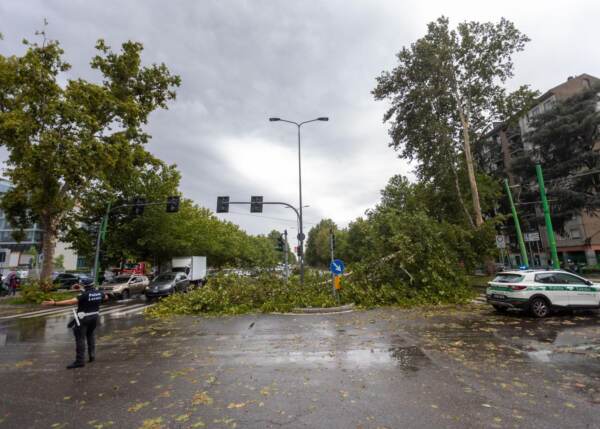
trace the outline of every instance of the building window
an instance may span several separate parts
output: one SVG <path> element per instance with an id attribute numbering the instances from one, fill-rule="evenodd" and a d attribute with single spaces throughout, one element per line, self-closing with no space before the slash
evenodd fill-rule
<path id="1" fill-rule="evenodd" d="M 0 252 L 0 263 L 2 263 L 6 262 L 6 252 Z"/>
<path id="2" fill-rule="evenodd" d="M 581 238 L 581 234 L 579 229 L 571 229 L 570 232 L 570 238 L 575 239 L 579 239 Z"/>
<path id="3" fill-rule="evenodd" d="M 88 268 L 86 258 L 82 256 L 78 256 L 77 261 L 77 269 L 83 269 Z"/>

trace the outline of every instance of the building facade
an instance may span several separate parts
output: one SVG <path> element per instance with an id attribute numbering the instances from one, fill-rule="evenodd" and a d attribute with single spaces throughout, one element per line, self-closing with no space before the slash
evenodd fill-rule
<path id="1" fill-rule="evenodd" d="M 507 178 L 511 186 L 515 186 L 516 195 L 518 198 L 518 179 L 511 173 L 511 165 L 514 158 L 528 152 L 532 151 L 533 147 L 526 137 L 531 130 L 530 124 L 534 117 L 552 108 L 555 103 L 600 84 L 600 79 L 588 74 L 582 74 L 575 77 L 569 77 L 566 81 L 545 92 L 531 109 L 517 121 L 496 123 L 493 128 L 475 149 L 478 165 L 489 174 L 501 178 Z M 566 223 L 562 235 L 555 232 L 559 259 L 566 263 L 570 260 L 579 264 L 596 265 L 600 260 L 600 217 L 583 212 Z M 541 217 L 541 207 L 536 207 L 536 214 L 521 219 L 521 226 L 525 235 L 530 239 L 526 244 L 531 266 L 547 266 L 549 260 L 548 241 L 545 225 L 537 224 L 536 219 Z M 517 267 L 522 263 L 512 220 L 510 220 L 503 232 L 507 245 L 504 263 Z"/>

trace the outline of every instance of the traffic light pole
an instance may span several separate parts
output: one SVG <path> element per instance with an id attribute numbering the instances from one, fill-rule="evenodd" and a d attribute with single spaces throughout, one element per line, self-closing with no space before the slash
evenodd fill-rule
<path id="1" fill-rule="evenodd" d="M 287 230 L 284 230 L 285 244 L 284 242 L 285 267 L 285 278 L 286 282 L 288 281 L 289 277 L 289 272 L 288 253 L 288 235 Z"/>

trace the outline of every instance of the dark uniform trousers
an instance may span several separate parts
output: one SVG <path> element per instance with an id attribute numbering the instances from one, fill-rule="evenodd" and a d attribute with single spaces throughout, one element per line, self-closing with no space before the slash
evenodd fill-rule
<path id="1" fill-rule="evenodd" d="M 85 317 L 80 320 L 80 326 L 74 325 L 73 330 L 76 341 L 76 362 L 83 364 L 85 361 L 85 343 L 87 339 L 88 355 L 91 359 L 95 358 L 95 330 L 97 325 L 98 315 L 91 315 Z"/>

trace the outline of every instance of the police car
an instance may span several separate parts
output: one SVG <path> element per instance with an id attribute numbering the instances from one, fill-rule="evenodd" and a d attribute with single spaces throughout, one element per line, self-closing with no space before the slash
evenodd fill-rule
<path id="1" fill-rule="evenodd" d="M 521 270 L 498 273 L 494 279 L 489 283 L 486 292 L 486 299 L 497 311 L 503 312 L 510 308 L 517 308 L 528 310 L 536 317 L 540 318 L 548 316 L 553 309 L 567 308 L 572 309 L 595 309 L 600 308 L 600 285 L 568 272 L 560 270 Z"/>

